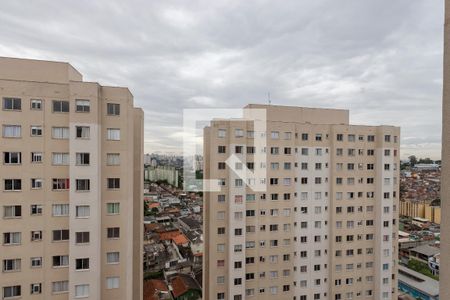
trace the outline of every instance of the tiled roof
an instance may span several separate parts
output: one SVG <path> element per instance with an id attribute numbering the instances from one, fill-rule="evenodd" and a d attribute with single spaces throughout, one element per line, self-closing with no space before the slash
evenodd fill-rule
<path id="1" fill-rule="evenodd" d="M 160 237 L 160 240 L 172 240 L 173 238 L 173 237 L 177 236 L 182 233 L 177 229 L 176 230 L 168 231 L 159 233 Z"/>
<path id="2" fill-rule="evenodd" d="M 173 242 L 177 245 L 182 245 L 188 243 L 189 241 L 184 234 L 179 234 L 179 235 L 172 237 Z"/>
<path id="3" fill-rule="evenodd" d="M 169 290 L 167 284 L 162 280 L 152 279 L 150 280 L 144 281 L 144 285 L 143 294 L 144 294 L 143 299 L 146 300 L 159 300 L 159 297 L 157 296 L 159 291 L 168 292 Z"/>
<path id="4" fill-rule="evenodd" d="M 192 289 L 196 290 L 200 290 L 200 288 L 193 278 L 187 275 L 183 274 L 179 274 L 171 280 L 172 290 L 173 295 L 177 298 L 181 296 L 187 292 Z"/>

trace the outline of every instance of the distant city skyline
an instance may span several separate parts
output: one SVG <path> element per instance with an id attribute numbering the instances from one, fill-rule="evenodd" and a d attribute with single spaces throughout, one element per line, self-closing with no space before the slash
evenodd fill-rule
<path id="1" fill-rule="evenodd" d="M 184 108 L 239 108 L 248 103 L 267 103 L 267 95 L 270 91 L 272 104 L 349 109 L 352 124 L 392 124 L 401 127 L 401 159 L 413 155 L 440 160 L 441 125 L 443 1 L 394 1 L 380 0 L 339 2 L 321 0 L 317 1 L 284 1 L 282 5 L 260 1 L 227 1 L 176 3 L 151 1 L 134 5 L 116 1 L 72 2 L 62 6 L 52 1 L 31 2 L 25 7 L 18 1 L 5 1 L 0 12 L 0 27 L 12 29 L 0 31 L 0 56 L 22 57 L 69 62 L 83 73 L 86 81 L 94 80 L 104 85 L 127 85 L 133 94 L 137 105 L 145 110 L 145 153 L 154 151 L 182 153 L 182 113 Z M 79 16 L 90 15 L 81 22 Z M 42 20 L 52 20 L 43 25 Z"/>

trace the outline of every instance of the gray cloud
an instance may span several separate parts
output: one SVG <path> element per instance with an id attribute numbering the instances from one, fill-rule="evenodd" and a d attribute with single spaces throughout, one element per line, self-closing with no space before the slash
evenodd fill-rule
<path id="1" fill-rule="evenodd" d="M 4 0 L 0 14 L 0 55 L 68 61 L 81 71 L 87 80 L 98 81 L 103 84 L 127 86 L 132 90 L 137 104 L 146 111 L 145 151 L 180 151 L 181 140 L 182 108 L 221 107 L 241 107 L 250 102 L 265 102 L 269 90 L 274 104 L 346 108 L 351 110 L 351 122 L 363 124 L 389 124 L 402 126 L 402 157 L 411 154 L 440 158 L 442 69 L 443 1 L 415 0 L 385 0 L 247 1 L 51 1 L 40 0 L 27 2 Z"/>

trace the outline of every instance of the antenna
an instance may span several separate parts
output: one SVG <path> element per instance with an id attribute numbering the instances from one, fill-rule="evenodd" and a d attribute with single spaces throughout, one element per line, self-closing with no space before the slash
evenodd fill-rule
<path id="1" fill-rule="evenodd" d="M 269 93 L 268 91 L 268 104 L 271 105 L 270 91 Z"/>

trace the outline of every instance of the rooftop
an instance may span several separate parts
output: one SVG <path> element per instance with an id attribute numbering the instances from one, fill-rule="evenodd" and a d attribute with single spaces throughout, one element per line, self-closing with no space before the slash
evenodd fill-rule
<path id="1" fill-rule="evenodd" d="M 439 253 L 440 253 L 440 249 L 427 245 L 422 245 L 415 248 L 409 250 L 415 252 L 422 254 L 429 257 L 429 256 L 433 256 Z"/>
<path id="2" fill-rule="evenodd" d="M 48 61 L 41 60 L 27 59 L 4 57 L 0 57 L 0 79 L 9 80 L 43 82 L 56 83 L 67 83 L 70 81 L 82 81 L 82 75 L 72 66 L 68 63 L 64 62 Z"/>
<path id="3" fill-rule="evenodd" d="M 169 292 L 169 289 L 167 285 L 163 280 L 152 279 L 150 280 L 144 281 L 143 293 L 144 295 L 143 299 L 148 300 L 158 300 L 161 298 L 157 296 L 160 292 L 167 293 Z"/>
<path id="4" fill-rule="evenodd" d="M 202 228 L 202 224 L 196 220 L 190 217 L 182 217 L 178 219 L 180 220 L 187 225 L 191 229 L 198 229 Z"/>
<path id="5" fill-rule="evenodd" d="M 439 283 L 440 282 L 419 273 L 403 266 L 399 265 L 398 280 L 402 283 L 407 285 L 411 287 L 434 297 L 439 295 Z"/>
<path id="6" fill-rule="evenodd" d="M 193 278 L 188 275 L 183 274 L 179 274 L 171 280 L 171 283 L 173 290 L 172 292 L 175 297 L 179 297 L 184 294 L 188 291 L 192 289 L 195 290 L 201 290 L 200 286 L 197 283 Z"/>

